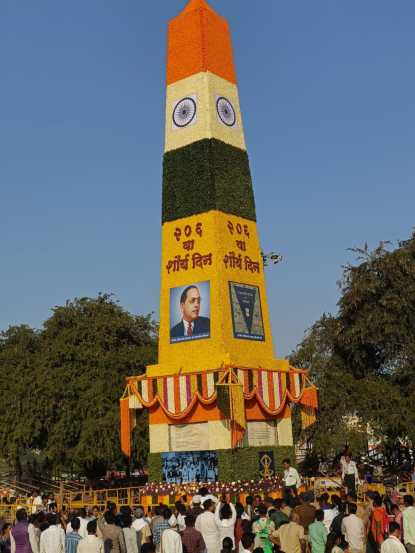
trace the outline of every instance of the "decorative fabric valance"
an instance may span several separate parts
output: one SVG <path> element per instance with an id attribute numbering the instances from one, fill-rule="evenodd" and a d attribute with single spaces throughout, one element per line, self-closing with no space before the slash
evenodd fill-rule
<path id="1" fill-rule="evenodd" d="M 180 419 L 186 417 L 198 401 L 205 405 L 213 404 L 217 399 L 217 385 L 220 379 L 230 367 L 224 367 L 218 370 L 201 373 L 150 378 L 145 375 L 129 378 L 125 396 L 129 396 L 129 404 L 131 409 L 149 408 L 158 403 L 168 417 L 175 419 Z M 291 369 L 287 372 L 262 369 L 254 369 L 231 367 L 243 389 L 244 400 L 256 399 L 267 414 L 271 416 L 277 416 L 283 411 L 287 403 L 300 403 L 315 409 L 318 407 L 317 390 L 309 381 L 307 371 L 296 369 Z"/>
<path id="2" fill-rule="evenodd" d="M 217 370 L 211 370 L 194 374 L 176 375 L 150 378 L 145 375 L 129 378 L 124 394 L 120 401 L 121 442 L 122 450 L 127 456 L 131 456 L 131 432 L 134 425 L 132 414 L 137 409 L 149 408 L 158 405 L 171 420 L 179 421 L 187 417 L 198 402 L 205 406 L 217 403 L 227 419 L 231 420 L 232 440 L 232 447 L 236 447 L 242 441 L 246 428 L 245 411 L 244 402 L 254 399 L 271 418 L 280 415 L 289 403 L 301 404 L 302 426 L 306 428 L 314 423 L 318 406 L 318 397 L 317 388 L 308 380 L 308 371 L 291 368 L 287 371 L 282 371 L 225 366 Z"/>

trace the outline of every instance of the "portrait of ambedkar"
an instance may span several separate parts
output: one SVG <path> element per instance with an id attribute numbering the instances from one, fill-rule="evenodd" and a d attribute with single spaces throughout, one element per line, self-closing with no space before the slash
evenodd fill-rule
<path id="1" fill-rule="evenodd" d="M 181 341 L 190 340 L 194 338 L 205 338 L 210 336 L 210 319 L 205 316 L 201 316 L 203 298 L 201 294 L 201 286 L 193 285 L 185 287 L 180 295 L 179 300 L 179 309 L 181 320 L 170 329 L 170 337 L 172 341 Z M 171 309 L 178 308 L 171 305 Z"/>

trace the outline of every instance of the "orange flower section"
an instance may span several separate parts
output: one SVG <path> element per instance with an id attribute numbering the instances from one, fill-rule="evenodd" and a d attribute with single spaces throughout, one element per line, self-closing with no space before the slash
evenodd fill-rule
<path id="1" fill-rule="evenodd" d="M 131 435 L 132 429 L 130 413 L 129 406 L 129 398 L 125 397 L 120 400 L 120 425 L 121 445 L 121 449 L 124 455 L 130 458 L 131 454 Z"/>
<path id="2" fill-rule="evenodd" d="M 205 2 L 197 1 L 190 3 L 181 14 L 169 23 L 167 61 L 167 84 L 169 85 L 197 73 L 209 71 L 231 82 L 236 84 L 236 73 L 234 63 L 230 32 L 227 21 L 214 12 Z"/>

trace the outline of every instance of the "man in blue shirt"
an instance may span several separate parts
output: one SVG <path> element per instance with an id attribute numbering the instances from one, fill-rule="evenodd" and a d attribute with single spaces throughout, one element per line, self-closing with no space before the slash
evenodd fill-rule
<path id="1" fill-rule="evenodd" d="M 78 545 L 81 538 L 79 533 L 80 525 L 80 521 L 78 517 L 73 517 L 71 520 L 72 531 L 65 535 L 65 553 L 77 553 Z"/>

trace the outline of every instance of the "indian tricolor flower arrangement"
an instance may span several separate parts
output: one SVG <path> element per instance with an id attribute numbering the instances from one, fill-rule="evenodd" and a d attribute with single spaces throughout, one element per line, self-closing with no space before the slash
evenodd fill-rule
<path id="1" fill-rule="evenodd" d="M 258 457 L 262 451 L 270 459 L 293 451 L 290 404 L 301 404 L 304 426 L 313 423 L 317 407 L 317 391 L 308 379 L 307 372 L 290 368 L 288 360 L 275 359 L 261 250 L 256 220 L 255 202 L 242 118 L 229 25 L 203 0 L 190 0 L 181 13 L 170 22 L 168 31 L 165 136 L 162 193 L 162 241 L 159 348 L 158 364 L 147 367 L 146 375 L 129 377 L 121 403 L 121 425 L 122 449 L 129 456 L 131 452 L 130 439 L 136 409 L 147 409 L 149 416 L 150 462 L 161 471 L 161 457 L 166 471 L 170 465 L 197 464 L 195 452 L 217 452 L 219 475 L 237 472 L 243 464 L 250 464 L 249 474 L 260 473 Z M 169 453 L 191 454 L 187 459 L 169 461 Z M 237 450 L 240 456 L 229 456 L 228 452 Z M 236 466 L 226 465 L 231 457 Z"/>

